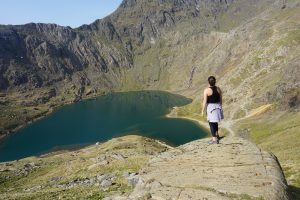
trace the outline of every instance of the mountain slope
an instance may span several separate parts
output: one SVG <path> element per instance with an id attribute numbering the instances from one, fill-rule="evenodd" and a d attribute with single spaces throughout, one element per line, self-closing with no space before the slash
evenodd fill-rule
<path id="1" fill-rule="evenodd" d="M 77 29 L 48 24 L 30 24 L 22 26 L 0 26 L 0 111 L 0 131 L 4 133 L 45 114 L 63 104 L 102 94 L 109 91 L 149 89 L 167 90 L 195 98 L 194 103 L 184 108 L 189 112 L 180 112 L 198 119 L 203 88 L 206 87 L 206 80 L 209 75 L 215 75 L 224 93 L 224 104 L 226 123 L 238 134 L 254 141 L 265 149 L 273 152 L 279 157 L 289 181 L 299 191 L 300 184 L 299 163 L 299 130 L 300 81 L 299 77 L 300 51 L 300 0 L 283 1 L 279 0 L 175 0 L 164 0 L 148 1 L 124 0 L 118 9 L 112 15 L 88 25 L 81 26 Z"/>

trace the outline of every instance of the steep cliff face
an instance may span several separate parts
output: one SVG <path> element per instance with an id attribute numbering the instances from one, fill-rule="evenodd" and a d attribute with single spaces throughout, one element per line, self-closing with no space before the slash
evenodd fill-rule
<path id="1" fill-rule="evenodd" d="M 19 86 L 28 89 L 52 85 L 67 78 L 72 78 L 72 75 L 79 71 L 87 71 L 99 73 L 106 73 L 116 67 L 122 65 L 123 68 L 128 68 L 132 66 L 132 62 L 128 56 L 124 53 L 122 48 L 115 48 L 104 44 L 99 41 L 96 43 L 87 35 L 79 32 L 68 27 L 63 27 L 53 24 L 27 24 L 23 26 L 5 26 L 1 27 L 1 40 L 0 38 L 1 47 L 0 51 L 1 55 L 1 88 L 5 89 Z M 86 85 L 95 78 L 88 76 Z"/>
<path id="2" fill-rule="evenodd" d="M 179 1 L 161 0 L 159 1 L 123 1 L 120 7 L 111 17 L 113 21 L 117 24 L 118 30 L 123 37 L 129 37 L 139 44 L 145 40 L 152 43 L 163 35 L 167 28 L 171 28 L 175 26 L 179 23 L 201 18 L 204 20 L 200 22 L 208 26 L 203 28 L 208 29 L 212 27 L 217 27 L 218 25 L 215 19 L 220 13 L 225 12 L 232 1 L 205 1 L 193 0 Z"/>

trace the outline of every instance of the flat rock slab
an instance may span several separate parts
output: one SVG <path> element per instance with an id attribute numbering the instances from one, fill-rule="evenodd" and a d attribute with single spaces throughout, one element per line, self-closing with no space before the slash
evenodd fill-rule
<path id="1" fill-rule="evenodd" d="M 227 137 L 221 140 L 220 144 L 208 145 L 208 139 L 194 141 L 170 150 L 154 157 L 142 171 L 141 175 L 141 179 L 131 196 L 134 197 L 142 196 L 146 194 L 151 194 L 152 199 L 241 199 L 264 199 L 277 200 L 288 199 L 286 189 L 286 182 L 280 166 L 275 156 L 269 153 L 262 151 L 254 144 L 244 139 L 236 137 Z"/>

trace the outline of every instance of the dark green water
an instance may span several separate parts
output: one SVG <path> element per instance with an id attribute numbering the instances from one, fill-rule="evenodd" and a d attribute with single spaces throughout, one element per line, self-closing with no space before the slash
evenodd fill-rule
<path id="1" fill-rule="evenodd" d="M 185 105 L 191 103 L 191 99 L 186 98 L 182 96 L 160 91 L 143 91 L 137 92 L 114 93 L 106 96 L 99 97 L 95 100 L 89 101 L 84 101 L 74 104 L 65 106 L 59 109 L 50 115 L 22 129 L 16 133 L 11 135 L 6 139 L 0 143 L 0 161 L 15 160 L 33 155 L 37 155 L 59 148 L 67 148 L 73 145 L 80 145 L 91 144 L 108 140 L 112 138 L 132 133 L 157 139 L 164 141 L 169 144 L 174 146 L 186 143 L 193 140 L 205 137 L 207 133 L 194 122 L 189 120 L 168 118 L 164 117 L 170 111 L 172 107 Z"/>

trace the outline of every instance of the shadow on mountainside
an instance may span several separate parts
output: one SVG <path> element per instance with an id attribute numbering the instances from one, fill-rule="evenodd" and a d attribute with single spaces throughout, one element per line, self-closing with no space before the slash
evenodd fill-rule
<path id="1" fill-rule="evenodd" d="M 295 186 L 289 185 L 288 187 L 288 191 L 290 199 L 295 200 L 293 199 L 297 200 L 295 199 L 300 199 L 300 188 Z"/>

